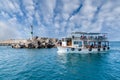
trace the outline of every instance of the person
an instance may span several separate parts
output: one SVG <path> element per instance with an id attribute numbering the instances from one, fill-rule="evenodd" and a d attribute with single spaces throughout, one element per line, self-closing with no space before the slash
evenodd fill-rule
<path id="1" fill-rule="evenodd" d="M 94 47 L 92 43 L 91 45 L 92 49 Z"/>
<path id="2" fill-rule="evenodd" d="M 82 34 L 80 38 L 81 40 L 82 38 Z"/>
<path id="3" fill-rule="evenodd" d="M 94 47 L 95 49 L 97 45 L 95 44 L 97 43 L 94 43 Z"/>
<path id="4" fill-rule="evenodd" d="M 62 46 L 62 42 L 60 40 L 60 46 Z"/>
<path id="5" fill-rule="evenodd" d="M 61 40 L 60 40 L 56 43 L 60 46 L 62 45 L 62 44 Z"/>

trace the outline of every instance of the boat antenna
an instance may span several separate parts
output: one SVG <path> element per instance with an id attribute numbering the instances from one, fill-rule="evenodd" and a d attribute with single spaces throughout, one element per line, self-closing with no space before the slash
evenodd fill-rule
<path id="1" fill-rule="evenodd" d="M 30 28 L 31 26 L 31 41 L 33 38 L 33 26 L 31 24 Z"/>

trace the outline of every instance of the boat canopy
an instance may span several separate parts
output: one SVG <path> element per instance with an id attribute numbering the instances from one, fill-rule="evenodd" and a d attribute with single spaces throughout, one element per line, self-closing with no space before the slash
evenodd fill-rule
<path id="1" fill-rule="evenodd" d="M 108 33 L 96 33 L 88 32 L 90 33 L 84 32 L 72 32 L 72 34 L 76 34 L 89 35 L 99 35 L 101 34 L 104 35 Z"/>

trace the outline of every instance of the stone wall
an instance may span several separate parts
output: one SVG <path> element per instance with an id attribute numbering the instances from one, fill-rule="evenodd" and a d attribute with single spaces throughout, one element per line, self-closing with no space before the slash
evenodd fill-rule
<path id="1" fill-rule="evenodd" d="M 0 41 L 0 45 L 3 46 L 11 46 L 13 48 L 51 48 L 56 47 L 56 43 L 58 39 L 54 38 L 40 37 L 34 37 L 33 39 L 29 39 L 25 40 L 21 39 L 22 40 L 15 40 L 11 39 L 11 40 Z"/>

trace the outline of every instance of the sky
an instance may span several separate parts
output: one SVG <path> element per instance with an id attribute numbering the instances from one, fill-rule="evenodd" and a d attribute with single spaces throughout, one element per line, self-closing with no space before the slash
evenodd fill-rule
<path id="1" fill-rule="evenodd" d="M 63 37 L 68 35 L 72 32 L 74 31 L 91 32 L 103 32 L 108 33 L 110 41 L 111 40 L 115 40 L 120 41 L 120 34 L 119 36 L 120 30 L 120 0 L 0 0 L 0 40 L 5 39 L 17 39 L 30 38 L 30 26 L 33 25 L 34 32 L 34 36 L 49 37 L 57 37 L 55 38 Z"/>

